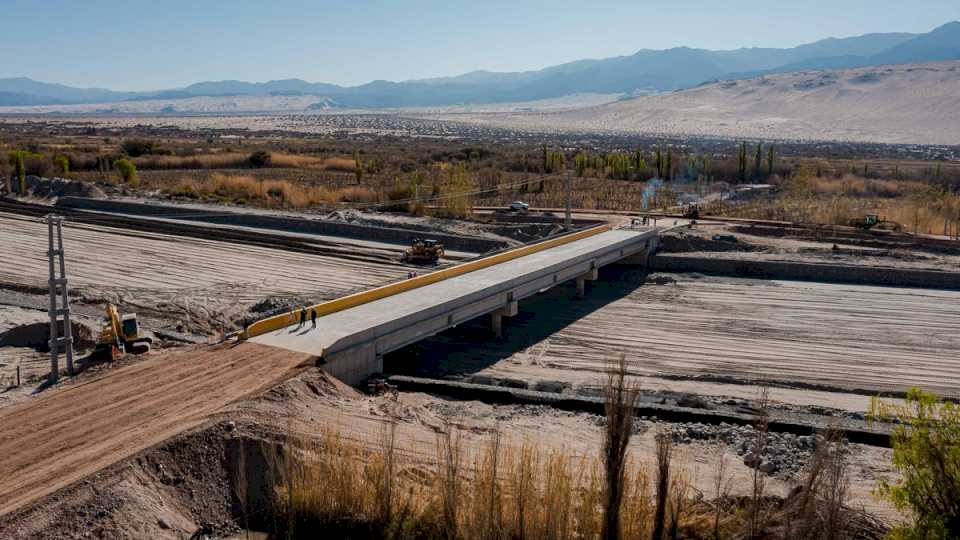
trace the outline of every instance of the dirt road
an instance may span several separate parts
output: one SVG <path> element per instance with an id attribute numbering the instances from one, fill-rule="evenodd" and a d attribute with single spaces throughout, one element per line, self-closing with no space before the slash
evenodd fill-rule
<path id="1" fill-rule="evenodd" d="M 254 395 L 295 372 L 298 366 L 312 360 L 306 355 L 245 343 L 198 348 L 180 353 L 168 353 L 96 376 L 89 380 L 47 391 L 35 399 L 3 409 L 0 414 L 0 515 L 7 514 L 23 505 L 56 491 L 109 465 L 193 427 L 231 402 Z"/>

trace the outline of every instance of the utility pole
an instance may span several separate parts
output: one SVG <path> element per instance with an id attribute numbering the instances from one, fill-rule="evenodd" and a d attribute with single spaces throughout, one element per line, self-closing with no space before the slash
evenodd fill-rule
<path id="1" fill-rule="evenodd" d="M 70 376 L 74 375 L 72 339 L 67 281 L 65 269 L 62 231 L 63 217 L 50 214 L 46 219 L 48 226 L 49 293 L 50 299 L 49 315 L 50 319 L 50 339 L 49 343 L 51 359 L 51 368 L 49 379 L 50 384 L 56 383 L 59 376 L 59 354 L 61 350 L 66 351 L 67 371 Z M 63 335 L 59 336 L 62 328 Z"/>
<path id="2" fill-rule="evenodd" d="M 572 227 L 571 205 L 572 201 L 571 186 L 572 182 L 571 177 L 570 170 L 566 170 L 565 181 L 565 205 L 565 228 L 569 231 Z"/>

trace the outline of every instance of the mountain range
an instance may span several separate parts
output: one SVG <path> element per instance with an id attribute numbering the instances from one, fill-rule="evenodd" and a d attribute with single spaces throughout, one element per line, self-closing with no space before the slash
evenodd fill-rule
<path id="1" fill-rule="evenodd" d="M 534 71 L 502 73 L 476 70 L 459 76 L 394 82 L 380 80 L 352 87 L 290 79 L 256 83 L 233 80 L 202 82 L 178 89 L 141 92 L 120 92 L 102 88 L 74 88 L 60 84 L 39 82 L 26 78 L 0 79 L 0 106 L 20 106 L 115 102 L 137 100 L 171 100 L 210 96 L 322 96 L 324 105 L 357 108 L 431 106 L 532 101 L 588 93 L 635 95 L 650 94 L 689 88 L 720 79 L 744 79 L 769 74 L 814 70 L 851 68 L 960 59 L 960 22 L 951 22 L 924 34 L 896 33 L 877 33 L 841 39 L 831 38 L 791 48 L 748 48 L 720 51 L 682 47 L 665 50 L 641 50 L 632 55 L 570 62 Z"/>

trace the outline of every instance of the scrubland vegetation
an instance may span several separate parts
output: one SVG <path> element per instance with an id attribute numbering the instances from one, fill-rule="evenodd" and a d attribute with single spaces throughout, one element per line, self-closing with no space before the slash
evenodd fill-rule
<path id="1" fill-rule="evenodd" d="M 874 403 L 874 419 L 898 421 L 893 438 L 895 467 L 901 475 L 897 480 L 881 479 L 876 490 L 903 511 L 905 519 L 894 527 L 848 504 L 851 452 L 840 431 L 829 429 L 819 435 L 816 450 L 788 493 L 775 493 L 766 488 L 763 474 L 755 470 L 750 486 L 738 486 L 734 496 L 727 455 L 720 451 L 703 468 L 693 472 L 679 467 L 669 431 L 658 431 L 654 455 L 638 455 L 629 451 L 637 391 L 626 382 L 624 370 L 614 368 L 605 388 L 607 399 L 602 445 L 596 455 L 577 455 L 563 449 L 545 449 L 530 441 L 510 441 L 497 432 L 488 433 L 481 444 L 466 445 L 464 433 L 449 424 L 437 432 L 432 459 L 405 446 L 394 421 L 384 423 L 379 443 L 372 449 L 332 431 L 315 438 L 288 433 L 286 445 L 266 449 L 269 495 L 262 509 L 253 505 L 248 478 L 237 478 L 239 504 L 247 522 L 277 538 L 306 538 L 318 531 L 355 538 L 460 538 L 464 539 L 539 538 L 735 539 L 956 538 L 960 525 L 956 494 L 960 487 L 960 420 L 955 406 L 914 390 L 902 404 Z M 711 478 L 712 488 L 699 492 L 690 481 L 692 473 Z M 755 448 L 765 444 L 766 426 L 762 415 L 757 424 Z"/>
<path id="2" fill-rule="evenodd" d="M 848 173 L 836 179 L 817 177 L 807 169 L 798 169 L 787 179 L 776 178 L 772 180 L 779 188 L 774 196 L 743 204 L 724 204 L 720 202 L 708 207 L 712 213 L 736 217 L 834 225 L 846 225 L 869 214 L 875 214 L 889 223 L 884 228 L 899 228 L 907 232 L 944 235 L 954 237 L 960 237 L 960 192 L 943 185 L 915 180 L 870 179 Z"/>
<path id="3" fill-rule="evenodd" d="M 453 217 L 465 217 L 474 206 L 501 207 L 520 199 L 535 207 L 562 208 L 565 202 L 564 175 L 572 174 L 572 203 L 575 208 L 636 211 L 647 209 L 677 210 L 680 203 L 702 197 L 707 213 L 737 217 L 844 225 L 873 213 L 909 232 L 957 235 L 960 216 L 960 165 L 955 163 L 866 157 L 861 159 L 799 154 L 771 144 L 730 143 L 701 152 L 688 145 L 651 143 L 634 148 L 563 147 L 534 144 L 466 146 L 447 141 L 432 142 L 391 140 L 376 143 L 287 137 L 235 138 L 140 135 L 122 137 L 79 135 L 50 137 L 14 135 L 0 137 L 0 150 L 9 155 L 2 170 L 10 188 L 19 175 L 62 176 L 107 184 L 123 185 L 165 197 L 277 208 L 330 210 L 347 206 L 416 213 L 431 211 Z M 771 196 L 745 202 L 717 196 L 745 183 L 768 183 L 776 186 Z"/>

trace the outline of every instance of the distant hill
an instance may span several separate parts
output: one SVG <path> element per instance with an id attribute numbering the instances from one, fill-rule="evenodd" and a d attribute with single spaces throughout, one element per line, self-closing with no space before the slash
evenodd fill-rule
<path id="1" fill-rule="evenodd" d="M 870 57 L 870 65 L 887 64 L 914 63 L 921 62 L 951 60 L 960 58 L 960 22 L 953 22 L 938 28 L 930 33 L 919 36 Z"/>
<path id="2" fill-rule="evenodd" d="M 597 106 L 547 113 L 538 113 L 457 114 L 456 121 L 509 129 L 544 132 L 605 132 L 656 135 L 749 138 L 772 140 L 830 140 L 891 143 L 957 145 L 960 141 L 960 61 L 877 66 L 830 71 L 811 71 L 760 76 L 752 79 L 718 81 L 690 89 L 623 100 Z M 442 119 L 442 115 L 424 115 L 429 118 Z"/>
<path id="3" fill-rule="evenodd" d="M 6 97 L 3 103 L 20 105 L 106 103 L 134 100 L 179 99 L 214 96 L 316 96 L 325 98 L 325 106 L 369 108 L 431 106 L 531 101 L 588 93 L 620 94 L 629 95 L 670 91 L 694 87 L 710 80 L 752 78 L 760 75 L 818 69 L 833 69 L 960 59 L 960 22 L 952 22 L 925 34 L 877 33 L 840 39 L 832 38 L 792 48 L 748 48 L 725 51 L 715 51 L 682 47 L 665 50 L 642 50 L 632 55 L 600 59 L 580 60 L 534 71 L 507 73 L 475 71 L 458 76 L 397 82 L 377 81 L 353 87 L 288 79 L 257 83 L 234 80 L 200 82 L 184 88 L 144 92 L 118 92 L 97 88 L 81 89 L 22 78 L 0 79 L 0 90 Z"/>

